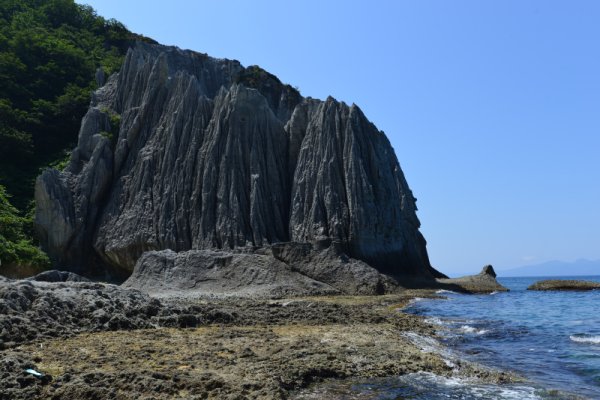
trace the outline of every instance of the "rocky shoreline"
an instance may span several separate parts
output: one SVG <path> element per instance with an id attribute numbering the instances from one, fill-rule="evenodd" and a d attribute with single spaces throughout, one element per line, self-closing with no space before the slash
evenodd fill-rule
<path id="1" fill-rule="evenodd" d="M 153 298 L 139 291 L 93 282 L 43 282 L 2 279 L 0 283 L 0 337 L 2 341 L 2 361 L 0 365 L 0 399 L 50 398 L 55 399 L 205 398 L 224 399 L 292 399 L 296 391 L 329 378 L 359 378 L 382 377 L 425 371 L 444 376 L 463 375 L 493 383 L 508 382 L 515 378 L 511 375 L 464 362 L 450 364 L 439 354 L 424 351 L 411 340 L 411 335 L 435 336 L 435 328 L 419 317 L 402 313 L 401 309 L 414 297 L 433 297 L 436 293 L 425 290 L 407 290 L 400 294 L 377 296 L 328 296 L 270 300 L 229 298 L 213 299 Z M 42 373 L 42 378 L 27 372 L 27 368 Z"/>

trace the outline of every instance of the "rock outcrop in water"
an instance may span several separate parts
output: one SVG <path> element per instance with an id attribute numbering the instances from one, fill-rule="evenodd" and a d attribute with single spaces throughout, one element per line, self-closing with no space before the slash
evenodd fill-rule
<path id="1" fill-rule="evenodd" d="M 301 97 L 299 92 L 257 67 L 243 68 L 238 61 L 211 58 L 203 54 L 162 46 L 139 44 L 128 52 L 121 70 L 94 93 L 89 111 L 82 121 L 78 144 L 65 171 L 47 170 L 36 180 L 36 225 L 45 248 L 57 264 L 86 275 L 129 275 L 145 251 L 171 250 L 178 253 L 191 250 L 250 251 L 265 249 L 273 257 L 271 247 L 280 243 L 336 243 L 338 260 L 348 256 L 367 268 L 393 276 L 428 280 L 442 276 L 430 266 L 413 197 L 388 139 L 363 114 L 359 108 L 330 98 L 324 101 Z M 306 276 L 328 284 L 320 278 L 328 272 L 320 269 Z M 169 259 L 184 257 L 158 252 Z"/>
<path id="2" fill-rule="evenodd" d="M 600 290 L 600 283 L 598 282 L 581 280 L 570 280 L 553 279 L 549 280 L 541 280 L 534 283 L 529 286 L 526 290 L 545 291 L 579 291 Z"/>
<path id="3" fill-rule="evenodd" d="M 502 292 L 509 291 L 506 287 L 502 286 L 496 279 L 497 276 L 492 265 L 485 265 L 479 274 L 449 279 L 448 278 L 438 279 L 438 282 L 443 285 L 448 289 L 460 292 L 471 293 L 483 293 Z"/>

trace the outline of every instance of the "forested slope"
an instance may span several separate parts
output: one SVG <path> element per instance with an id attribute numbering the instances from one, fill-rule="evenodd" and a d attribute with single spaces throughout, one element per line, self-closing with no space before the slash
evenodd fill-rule
<path id="1" fill-rule="evenodd" d="M 91 92 L 97 87 L 96 76 L 99 67 L 105 77 L 119 69 L 124 55 L 131 44 L 137 40 L 154 41 L 130 32 L 120 22 L 98 16 L 90 6 L 76 4 L 73 0 L 0 0 L 0 216 L 0 259 L 3 263 L 34 264 L 44 263 L 44 257 L 32 247 L 34 242 L 29 227 L 35 177 L 48 165 L 58 165 L 67 158 L 70 150 L 75 146 L 80 122 L 87 109 Z"/>

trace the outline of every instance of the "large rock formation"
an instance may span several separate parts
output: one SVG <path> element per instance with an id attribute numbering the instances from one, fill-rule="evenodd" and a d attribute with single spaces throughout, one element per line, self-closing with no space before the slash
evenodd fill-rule
<path id="1" fill-rule="evenodd" d="M 235 60 L 216 59 L 197 53 L 174 48 L 140 43 L 128 52 L 122 68 L 95 92 L 88 112 L 82 121 L 78 144 L 65 171 L 46 170 L 36 182 L 36 224 L 44 246 L 56 263 L 86 275 L 130 274 L 143 252 L 169 249 L 179 253 L 188 250 L 269 248 L 275 244 L 288 242 L 309 243 L 334 242 L 346 255 L 363 261 L 388 275 L 430 279 L 439 275 L 429 264 L 424 239 L 419 230 L 415 201 L 387 138 L 357 108 L 330 98 L 324 101 L 301 97 L 299 92 L 257 67 L 244 68 Z"/>

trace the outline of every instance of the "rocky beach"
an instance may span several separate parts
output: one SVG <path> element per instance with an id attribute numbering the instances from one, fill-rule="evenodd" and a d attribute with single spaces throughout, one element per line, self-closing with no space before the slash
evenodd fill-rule
<path id="1" fill-rule="evenodd" d="M 488 369 L 469 362 L 450 363 L 441 355 L 423 350 L 413 337 L 435 337 L 435 328 L 421 317 L 402 313 L 402 308 L 416 297 L 437 297 L 432 290 L 407 290 L 400 294 L 377 296 L 326 296 L 283 299 L 219 298 L 199 298 L 151 297 L 137 290 L 93 282 L 48 282 L 3 279 L 0 283 L 0 332 L 2 359 L 0 366 L 0 399 L 128 399 L 132 398 L 157 399 L 179 398 L 194 399 L 293 399 L 298 390 L 331 378 L 363 378 L 396 376 L 424 370 L 442 376 L 464 376 L 483 382 L 503 383 L 516 379 L 513 375 Z"/>

